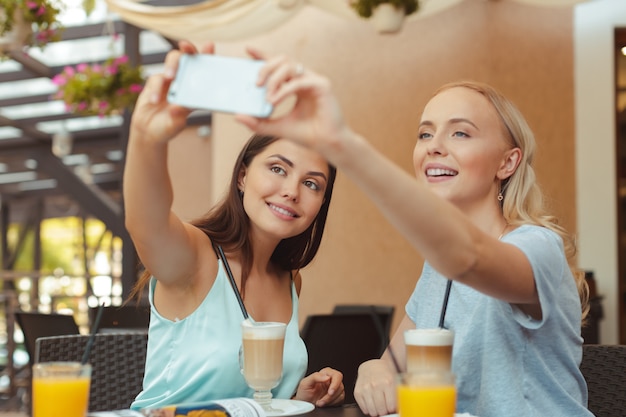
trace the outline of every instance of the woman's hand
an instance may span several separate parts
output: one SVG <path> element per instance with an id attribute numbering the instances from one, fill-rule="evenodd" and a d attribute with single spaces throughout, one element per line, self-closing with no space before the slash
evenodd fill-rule
<path id="1" fill-rule="evenodd" d="M 345 394 L 343 382 L 343 374 L 337 370 L 327 367 L 304 378 L 300 382 L 294 399 L 310 402 L 319 407 L 338 405 L 342 404 L 344 400 Z"/>
<path id="2" fill-rule="evenodd" d="M 396 374 L 383 359 L 375 359 L 363 363 L 359 367 L 357 380 L 355 386 L 354 396 L 359 406 L 364 414 L 372 416 L 380 416 L 390 414 L 396 412 Z"/>
<path id="3" fill-rule="evenodd" d="M 167 93 L 177 71 L 181 54 L 194 54 L 199 52 L 192 43 L 185 41 L 179 41 L 179 49 L 170 51 L 166 56 L 163 73 L 150 76 L 138 99 L 133 112 L 131 124 L 131 131 L 145 140 L 161 142 L 166 142 L 171 139 L 186 127 L 186 120 L 191 110 L 186 108 L 168 103 L 167 98 Z M 213 53 L 215 47 L 211 42 L 202 47 L 202 53 Z"/>
<path id="4" fill-rule="evenodd" d="M 328 79 L 283 56 L 279 56 L 266 60 L 266 64 L 260 71 L 258 85 L 266 85 L 268 101 L 276 106 L 291 96 L 295 96 L 296 100 L 293 108 L 286 114 L 279 117 L 265 119 L 242 115 L 237 115 L 237 120 L 257 133 L 273 135 L 293 140 L 315 149 L 327 157 L 333 155 L 333 149 L 341 141 L 353 134 L 344 120 L 342 112 L 338 102 L 332 91 L 331 84 Z M 249 48 L 248 52 L 254 59 L 264 59 L 263 54 L 255 50 Z"/>

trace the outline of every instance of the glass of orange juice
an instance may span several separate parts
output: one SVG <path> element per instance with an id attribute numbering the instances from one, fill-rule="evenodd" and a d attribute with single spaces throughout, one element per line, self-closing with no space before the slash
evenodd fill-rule
<path id="1" fill-rule="evenodd" d="M 411 372 L 399 374 L 399 382 L 397 387 L 398 403 L 398 411 L 400 417 L 454 417 L 456 406 L 456 389 L 454 376 L 450 371 L 433 370 Z"/>
<path id="2" fill-rule="evenodd" d="M 33 417 L 85 417 L 88 409 L 91 373 L 91 365 L 77 362 L 46 362 L 33 365 L 32 397 Z"/>

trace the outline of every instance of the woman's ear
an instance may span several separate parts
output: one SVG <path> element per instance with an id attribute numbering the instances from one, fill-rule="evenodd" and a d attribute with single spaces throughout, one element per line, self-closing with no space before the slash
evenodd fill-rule
<path id="1" fill-rule="evenodd" d="M 522 154 L 521 149 L 516 147 L 507 151 L 500 167 L 498 171 L 497 176 L 500 180 L 508 179 L 516 170 L 520 163 L 522 158 Z"/>
<path id="2" fill-rule="evenodd" d="M 242 167 L 239 172 L 237 182 L 237 186 L 240 192 L 244 192 L 243 191 L 245 187 L 246 169 L 245 167 Z"/>

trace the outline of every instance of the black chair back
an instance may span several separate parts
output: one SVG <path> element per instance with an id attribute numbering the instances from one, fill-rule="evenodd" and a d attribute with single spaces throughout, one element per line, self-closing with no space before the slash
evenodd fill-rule
<path id="1" fill-rule="evenodd" d="M 119 306 L 104 306 L 99 326 L 98 332 L 102 333 L 107 332 L 119 332 L 123 329 L 138 330 L 148 329 L 150 318 L 150 307 L 145 305 L 137 305 L 130 304 Z M 89 309 L 88 313 L 90 325 L 93 326 L 99 307 L 94 307 Z"/>
<path id="2" fill-rule="evenodd" d="M 390 305 L 378 305 L 356 304 L 343 304 L 339 305 L 336 305 L 333 310 L 333 314 L 360 314 L 367 313 L 375 315 L 378 319 L 384 333 L 388 341 L 390 340 L 391 332 L 391 328 L 395 310 L 395 307 Z"/>
<path id="3" fill-rule="evenodd" d="M 354 403 L 354 398 L 353 394 L 359 365 L 368 360 L 380 357 L 386 348 L 386 338 L 370 313 L 349 314 L 339 314 L 309 315 L 302 328 L 301 335 L 307 347 L 309 360 L 308 364 L 307 375 L 326 367 L 331 367 L 342 372 L 344 377 L 345 397 L 345 403 Z"/>
<path id="4" fill-rule="evenodd" d="M 597 417 L 621 417 L 626 416 L 626 345 L 583 345 L 583 356 L 580 368 L 586 380 L 588 388 L 588 409 Z"/>
<path id="5" fill-rule="evenodd" d="M 15 317 L 18 324 L 24 335 L 24 344 L 29 357 L 29 363 L 33 365 L 35 356 L 36 340 L 41 337 L 65 335 L 79 335 L 79 329 L 72 315 L 56 314 L 51 314 L 35 312 L 24 312 L 20 311 L 15 313 Z"/>
<path id="6" fill-rule="evenodd" d="M 88 362 L 92 364 L 92 374 L 90 392 L 89 411 L 102 411 L 128 409 L 130 405 L 142 388 L 147 348 L 148 331 L 138 331 L 134 332 L 110 333 L 96 334 Z M 72 335 L 38 338 L 36 345 L 36 362 L 65 361 L 81 361 L 89 336 L 85 335 Z"/>

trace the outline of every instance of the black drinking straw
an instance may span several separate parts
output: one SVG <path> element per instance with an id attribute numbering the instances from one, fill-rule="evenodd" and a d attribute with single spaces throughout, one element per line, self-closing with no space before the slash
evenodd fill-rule
<path id="1" fill-rule="evenodd" d="M 226 270 L 232 287 L 235 293 L 238 302 L 245 320 L 249 318 L 249 316 L 246 309 L 238 289 L 231 270 L 222 248 L 220 244 L 218 246 L 219 255 L 222 260 Z"/>
<path id="2" fill-rule="evenodd" d="M 402 372 L 396 357 L 393 351 L 388 335 L 384 330 L 381 320 L 376 310 L 375 306 L 371 305 L 370 308 L 370 314 L 372 318 L 375 325 L 375 328 L 380 337 L 382 341 L 383 345 L 389 353 L 392 360 L 397 373 L 401 373 Z"/>
<path id="3" fill-rule="evenodd" d="M 440 315 L 439 326 L 439 328 L 443 328 L 446 311 L 452 283 L 452 281 L 448 279 L 447 283 L 442 307 Z"/>
<path id="4" fill-rule="evenodd" d="M 86 346 L 81 362 L 83 365 L 87 363 L 89 358 L 92 347 L 95 340 L 95 336 L 99 327 L 104 307 L 104 302 L 99 306 L 95 320 L 92 326 L 91 333 Z"/>

